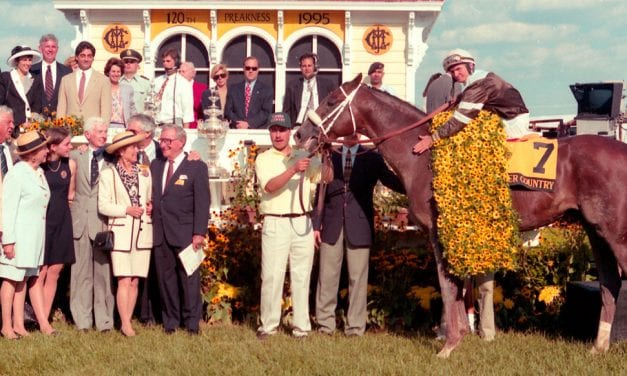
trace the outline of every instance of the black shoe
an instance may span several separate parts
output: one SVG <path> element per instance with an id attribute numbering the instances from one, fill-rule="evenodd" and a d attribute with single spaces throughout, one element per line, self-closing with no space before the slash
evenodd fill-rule
<path id="1" fill-rule="evenodd" d="M 199 329 L 186 329 L 186 330 L 188 334 L 189 335 L 193 336 L 198 335 L 200 334 Z"/>
<path id="2" fill-rule="evenodd" d="M 175 333 L 175 329 L 165 329 L 164 331 L 166 335 L 171 335 Z"/>

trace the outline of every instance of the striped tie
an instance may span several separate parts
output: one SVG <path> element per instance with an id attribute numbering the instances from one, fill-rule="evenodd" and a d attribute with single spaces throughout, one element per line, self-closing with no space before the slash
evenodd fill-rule
<path id="1" fill-rule="evenodd" d="M 352 159 L 351 150 L 347 148 L 347 152 L 345 157 L 344 166 L 344 172 L 343 176 L 344 180 L 344 189 L 346 193 L 349 189 L 349 184 L 350 178 L 352 171 Z"/>
<path id="2" fill-rule="evenodd" d="M 54 90 L 52 74 L 50 65 L 47 65 L 47 68 L 45 76 L 45 93 L 47 101 L 49 102 L 51 101 L 54 94 Z"/>
<path id="3" fill-rule="evenodd" d="M 5 177 L 8 171 L 8 167 L 7 160 L 4 151 L 5 144 L 0 144 L 0 168 L 2 175 L 2 177 Z"/>

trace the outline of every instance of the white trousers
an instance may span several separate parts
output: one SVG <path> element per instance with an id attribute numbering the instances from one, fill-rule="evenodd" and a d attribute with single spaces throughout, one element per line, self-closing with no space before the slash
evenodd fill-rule
<path id="1" fill-rule="evenodd" d="M 523 113 L 509 120 L 504 119 L 502 120 L 505 126 L 506 135 L 508 139 L 520 138 L 532 132 L 529 129 L 529 122 L 530 120 L 529 113 Z"/>
<path id="2" fill-rule="evenodd" d="M 314 256 L 314 240 L 311 219 L 307 216 L 288 218 L 265 216 L 262 233 L 261 298 L 260 310 L 261 326 L 258 331 L 270 334 L 276 332 L 281 320 L 281 307 L 286 269 L 288 262 L 290 266 L 290 282 L 293 313 L 293 329 L 295 334 L 305 334 L 311 330 L 311 326 L 309 314 L 309 297 L 310 279 Z"/>

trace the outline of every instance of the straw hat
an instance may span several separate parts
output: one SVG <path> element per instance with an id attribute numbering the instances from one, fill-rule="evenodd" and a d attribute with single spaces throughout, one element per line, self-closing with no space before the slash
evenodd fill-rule
<path id="1" fill-rule="evenodd" d="M 40 133 L 36 131 L 30 131 L 19 135 L 16 142 L 17 146 L 17 154 L 21 156 L 22 155 L 32 152 L 38 149 L 47 145 L 48 140 Z"/>
<path id="2" fill-rule="evenodd" d="M 12 49 L 11 54 L 6 63 L 11 67 L 15 68 L 17 64 L 17 58 L 25 56 L 32 56 L 32 63 L 35 64 L 42 60 L 41 55 L 38 51 L 34 50 L 27 46 L 17 46 Z"/>
<path id="3" fill-rule="evenodd" d="M 133 132 L 129 131 L 125 131 L 115 135 L 113 138 L 112 143 L 105 148 L 106 152 L 110 154 L 114 154 L 116 150 L 128 145 L 140 142 L 146 138 L 144 134 L 137 134 Z"/>

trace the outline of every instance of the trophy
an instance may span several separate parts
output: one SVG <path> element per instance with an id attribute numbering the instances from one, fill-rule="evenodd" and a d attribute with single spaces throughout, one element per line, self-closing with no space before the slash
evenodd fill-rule
<path id="1" fill-rule="evenodd" d="M 198 132 L 199 136 L 208 139 L 208 156 L 207 161 L 209 177 L 211 179 L 227 178 L 229 175 L 225 168 L 219 166 L 218 161 L 219 156 L 216 146 L 218 140 L 224 137 L 228 128 L 228 122 L 222 119 L 222 110 L 215 104 L 219 98 L 215 87 L 211 89 L 209 98 L 210 104 L 208 108 L 203 111 L 207 118 L 205 121 L 198 121 Z"/>

